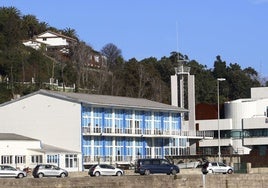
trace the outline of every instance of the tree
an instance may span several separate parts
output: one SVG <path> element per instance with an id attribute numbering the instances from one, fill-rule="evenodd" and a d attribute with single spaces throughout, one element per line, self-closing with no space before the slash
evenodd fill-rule
<path id="1" fill-rule="evenodd" d="M 221 58 L 218 54 L 218 56 L 216 56 L 216 61 L 214 61 L 214 68 L 212 73 L 213 73 L 214 78 L 221 78 L 221 77 L 225 78 L 227 73 L 225 72 L 227 71 L 226 62 L 221 60 Z"/>
<path id="2" fill-rule="evenodd" d="M 74 30 L 76 29 L 72 29 L 68 27 L 66 28 L 62 31 L 62 35 L 63 34 L 69 37 L 76 39 L 78 42 L 78 36 L 76 31 Z"/>
<path id="3" fill-rule="evenodd" d="M 111 43 L 107 44 L 101 49 L 101 54 L 107 58 L 107 62 L 108 70 L 113 70 L 113 69 L 118 62 L 118 58 L 122 57 L 121 52 L 121 50 L 115 45 Z"/>
<path id="4" fill-rule="evenodd" d="M 6 48 L 7 49 L 8 49 L 19 44 L 22 38 L 21 29 L 21 20 L 20 18 L 21 14 L 19 10 L 14 7 L 8 7 L 10 8 L 2 7 L 0 9 L 0 29 L 1 37 L 0 35 L 1 40 L 0 49 Z"/>
<path id="5" fill-rule="evenodd" d="M 24 38 L 30 38 L 32 39 L 35 35 L 39 34 L 38 31 L 39 26 L 39 22 L 37 18 L 33 15 L 26 15 L 22 17 L 22 29 L 24 30 L 25 34 Z"/>

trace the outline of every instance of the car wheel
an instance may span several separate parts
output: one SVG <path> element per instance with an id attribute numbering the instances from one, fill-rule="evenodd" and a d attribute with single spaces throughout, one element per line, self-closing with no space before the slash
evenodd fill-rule
<path id="1" fill-rule="evenodd" d="M 18 177 L 19 178 L 23 178 L 24 176 L 22 173 L 18 174 L 17 178 Z"/>
<path id="2" fill-rule="evenodd" d="M 231 170 L 230 168 L 227 172 L 228 174 L 232 174 L 233 172 L 232 168 Z"/>
<path id="3" fill-rule="evenodd" d="M 172 170 L 171 173 L 172 175 L 176 175 L 177 173 L 177 171 L 176 170 Z"/>
<path id="4" fill-rule="evenodd" d="M 145 175 L 150 175 L 150 170 L 146 169 L 148 170 L 145 170 Z"/>
<path id="5" fill-rule="evenodd" d="M 41 172 L 39 175 L 38 173 L 38 178 L 43 178 L 44 176 L 43 172 L 42 174 Z"/>
<path id="6" fill-rule="evenodd" d="M 122 176 L 122 172 L 118 171 L 116 174 L 116 176 Z"/>
<path id="7" fill-rule="evenodd" d="M 65 173 L 61 173 L 60 176 L 61 178 L 65 178 L 66 176 L 66 174 Z"/>
<path id="8" fill-rule="evenodd" d="M 100 172 L 95 172 L 94 176 L 95 175 L 97 177 L 101 175 Z"/>

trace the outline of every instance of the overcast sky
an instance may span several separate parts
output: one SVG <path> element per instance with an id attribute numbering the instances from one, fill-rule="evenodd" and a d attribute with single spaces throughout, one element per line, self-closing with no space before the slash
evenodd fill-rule
<path id="1" fill-rule="evenodd" d="M 98 51 L 108 43 L 112 43 L 122 50 L 122 54 L 125 60 L 135 57 L 138 61 L 145 58 L 154 57 L 158 59 L 164 56 L 170 56 L 170 52 L 174 51 L 178 51 L 201 64 L 205 65 L 209 68 L 212 68 L 217 55 L 220 55 L 223 61 L 226 61 L 227 65 L 231 63 L 236 63 L 240 65 L 242 69 L 249 67 L 253 67 L 261 76 L 268 76 L 268 0 L 174 0 L 77 0 L 73 1 L 49 0 L 44 1 L 30 0 L 1 0 L 0 5 L 6 7 L 13 6 L 21 11 L 22 15 L 30 14 L 35 15 L 40 22 L 47 22 L 50 26 L 60 29 L 70 28 L 75 29 L 80 40 L 84 41 Z"/>

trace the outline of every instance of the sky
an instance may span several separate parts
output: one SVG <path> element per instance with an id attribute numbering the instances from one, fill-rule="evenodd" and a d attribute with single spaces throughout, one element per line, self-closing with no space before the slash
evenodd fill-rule
<path id="1" fill-rule="evenodd" d="M 135 58 L 139 61 L 146 58 L 153 57 L 159 59 L 164 56 L 169 57 L 171 52 L 176 51 L 188 56 L 190 60 L 194 60 L 208 68 L 212 68 L 217 55 L 220 55 L 222 60 L 226 62 L 227 66 L 231 64 L 236 63 L 240 65 L 242 69 L 249 67 L 253 68 L 258 72 L 261 77 L 268 77 L 268 0 L 167 0 L 77 0 L 73 1 L 49 0 L 44 1 L 30 0 L 0 0 L 0 6 L 8 7 L 12 6 L 18 9 L 22 15 L 34 15 L 41 22 L 46 22 L 50 26 L 60 29 L 70 28 L 75 30 L 79 39 L 85 42 L 99 52 L 107 43 L 112 43 L 121 49 L 123 58 L 127 60 Z"/>

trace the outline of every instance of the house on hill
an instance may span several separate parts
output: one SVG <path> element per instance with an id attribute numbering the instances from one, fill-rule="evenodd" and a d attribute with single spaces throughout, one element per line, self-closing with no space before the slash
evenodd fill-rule
<path id="1" fill-rule="evenodd" d="M 70 45 L 76 44 L 78 42 L 77 39 L 69 37 L 60 33 L 58 33 L 51 31 L 47 31 L 33 37 L 34 38 L 29 40 L 23 41 L 24 45 L 32 48 L 36 50 L 44 49 L 48 55 L 52 57 L 56 54 L 61 54 L 63 58 L 64 57 L 68 56 L 68 55 L 70 51 Z M 92 49 L 91 54 L 87 57 L 89 57 L 87 61 L 83 63 L 87 67 L 91 67 L 97 68 L 106 67 L 107 65 L 106 66 L 107 59 L 98 52 Z"/>
<path id="2" fill-rule="evenodd" d="M 37 50 L 41 49 L 42 45 L 45 47 L 46 51 L 52 50 L 59 49 L 60 52 L 68 54 L 69 53 L 69 49 L 68 48 L 71 43 L 75 43 L 78 41 L 75 39 L 61 34 L 51 31 L 47 31 L 33 37 L 33 39 L 29 40 L 23 42 L 24 45 L 27 46 L 31 47 Z"/>

